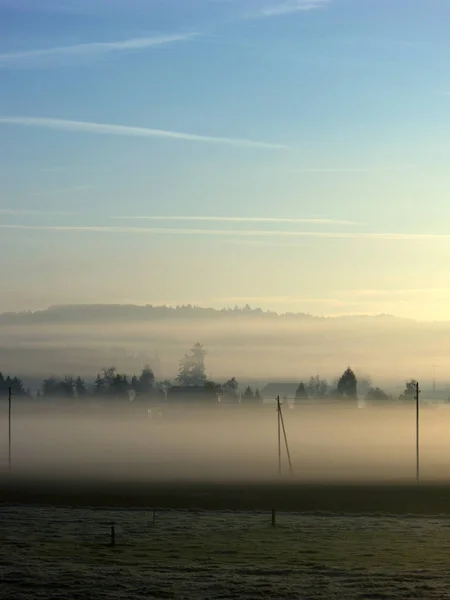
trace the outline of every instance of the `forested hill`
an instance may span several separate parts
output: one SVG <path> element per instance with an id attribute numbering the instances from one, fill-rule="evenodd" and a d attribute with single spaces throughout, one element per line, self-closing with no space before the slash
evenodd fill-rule
<path id="1" fill-rule="evenodd" d="M 137 372 L 148 362 L 159 378 L 171 378 L 176 374 L 179 361 L 193 344 L 199 342 L 205 346 L 207 371 L 217 380 L 234 376 L 241 380 L 299 381 L 316 374 L 331 378 L 350 365 L 360 374 L 370 374 L 379 381 L 390 379 L 403 382 L 411 378 L 432 380 L 434 364 L 441 379 L 445 377 L 450 363 L 450 323 L 417 322 L 385 315 L 325 318 L 299 313 L 278 314 L 248 307 L 219 310 L 194 306 L 70 305 L 53 307 L 37 312 L 7 313 L 0 315 L 0 371 L 16 375 L 56 375 L 79 374 L 87 378 L 112 365 L 124 372 Z"/>
<path id="2" fill-rule="evenodd" d="M 169 306 L 102 304 L 70 305 L 52 306 L 44 310 L 0 313 L 0 324 L 29 324 L 86 323 L 90 321 L 99 322 L 148 321 L 164 319 L 220 319 L 232 317 L 256 317 L 268 320 L 282 320 L 288 319 L 316 321 L 321 320 L 357 320 L 361 319 L 365 321 L 376 320 L 401 320 L 389 315 L 365 316 L 360 315 L 340 317 L 320 317 L 304 313 L 278 313 L 271 311 L 264 311 L 260 308 L 251 308 L 250 306 L 218 309 L 187 305 L 173 307 Z"/>

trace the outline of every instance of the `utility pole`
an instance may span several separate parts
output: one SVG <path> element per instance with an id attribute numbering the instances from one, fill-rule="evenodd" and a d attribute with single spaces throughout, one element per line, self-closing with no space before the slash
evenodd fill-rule
<path id="1" fill-rule="evenodd" d="M 276 399 L 277 403 L 278 439 L 278 471 L 281 476 L 281 429 L 282 427 L 287 457 L 291 474 L 293 473 L 292 463 L 290 454 L 284 422 L 280 400 L 278 395 Z"/>
<path id="2" fill-rule="evenodd" d="M 12 446 L 11 441 L 11 413 L 12 405 L 11 407 L 12 401 L 12 389 L 13 388 L 9 387 L 8 394 L 8 452 L 9 468 L 10 472 L 12 468 L 12 455 L 11 450 Z"/>
<path id="3" fill-rule="evenodd" d="M 419 483 L 419 473 L 420 475 L 419 466 L 419 410 L 419 396 L 421 391 L 419 388 L 419 384 L 420 383 L 416 382 L 416 390 L 415 394 L 416 406 L 416 483 Z"/>
<path id="4" fill-rule="evenodd" d="M 285 429 L 283 415 L 281 409 L 281 405 L 280 407 L 280 416 L 283 433 L 285 444 L 286 451 L 288 459 L 290 471 L 290 472 L 292 476 L 293 470 L 292 465 L 289 448 Z"/>
<path id="5" fill-rule="evenodd" d="M 280 398 L 278 395 L 276 399 L 277 401 L 277 411 L 278 433 L 278 470 L 280 476 L 281 474 L 281 418 L 280 420 L 281 410 Z"/>

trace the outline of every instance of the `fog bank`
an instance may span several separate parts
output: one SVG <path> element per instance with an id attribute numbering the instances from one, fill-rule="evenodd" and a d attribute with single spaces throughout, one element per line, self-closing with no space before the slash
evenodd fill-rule
<path id="1" fill-rule="evenodd" d="M 165 480 L 254 481 L 278 481 L 277 414 L 274 405 L 248 409 L 238 406 L 199 408 L 183 407 L 152 418 L 143 413 L 135 414 L 124 410 L 114 413 L 105 410 L 96 414 L 88 414 L 82 410 L 72 410 L 58 413 L 42 404 L 38 409 L 23 404 L 12 413 L 12 461 L 14 474 L 48 477 L 157 481 Z M 283 413 L 293 468 L 291 477 L 282 438 L 282 477 L 304 482 L 413 480 L 415 476 L 415 415 L 413 406 L 356 409 L 344 406 L 284 408 Z M 448 434 L 450 412 L 445 408 L 424 407 L 421 411 L 421 474 L 423 480 L 447 480 L 450 472 L 450 440 Z M 3 402 L 1 422 L 1 468 L 6 473 L 8 456 L 7 435 L 7 413 Z"/>

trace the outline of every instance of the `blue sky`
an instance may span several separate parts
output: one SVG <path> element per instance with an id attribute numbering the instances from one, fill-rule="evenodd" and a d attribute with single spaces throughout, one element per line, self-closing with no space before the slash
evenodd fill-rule
<path id="1" fill-rule="evenodd" d="M 448 261 L 450 257 L 450 175 L 447 168 L 450 151 L 450 77 L 449 2 L 431 0 L 0 0 L 0 269 L 1 281 L 0 310 L 35 309 L 56 303 L 81 302 L 192 303 L 217 306 L 251 304 L 282 311 L 305 311 L 317 314 L 389 313 L 416 318 L 450 319 Z"/>

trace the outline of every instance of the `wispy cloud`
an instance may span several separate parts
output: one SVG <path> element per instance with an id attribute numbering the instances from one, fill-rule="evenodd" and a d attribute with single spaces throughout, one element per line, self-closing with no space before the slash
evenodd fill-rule
<path id="1" fill-rule="evenodd" d="M 76 214 L 77 213 L 62 211 L 46 211 L 30 209 L 18 209 L 4 208 L 0 208 L 0 214 L 3 215 L 28 216 L 48 216 L 67 216 Z"/>
<path id="2" fill-rule="evenodd" d="M 140 220 L 165 221 L 220 222 L 241 222 L 270 223 L 291 223 L 335 225 L 357 225 L 355 221 L 319 218 L 264 217 L 238 217 L 216 216 L 151 216 L 114 216 L 113 219 L 124 220 Z"/>
<path id="3" fill-rule="evenodd" d="M 285 2 L 281 2 L 263 7 L 261 11 L 262 16 L 268 17 L 272 17 L 290 14 L 298 12 L 306 12 L 323 8 L 330 0 L 290 0 Z"/>
<path id="4" fill-rule="evenodd" d="M 214 302 L 225 304 L 252 304 L 256 305 L 269 303 L 272 304 L 292 304 L 300 302 L 306 303 L 305 302 L 317 304 L 326 304 L 343 306 L 348 304 L 347 303 L 337 299 L 329 298 L 314 298 L 301 296 L 231 296 L 229 297 L 217 298 Z"/>
<path id="5" fill-rule="evenodd" d="M 242 0 L 209 0 L 211 3 L 229 5 L 235 6 L 239 14 L 237 18 L 249 20 L 274 17 L 278 17 L 295 13 L 305 13 L 317 10 L 325 7 L 332 0 L 246 0 L 245 2 Z"/>
<path id="6" fill-rule="evenodd" d="M 341 296 L 383 298 L 412 297 L 419 295 L 441 296 L 446 297 L 450 296 L 450 288 L 437 288 L 420 288 L 398 289 L 367 289 L 345 290 L 340 291 L 339 293 Z"/>
<path id="7" fill-rule="evenodd" d="M 266 142 L 235 138 L 208 136 L 181 132 L 148 128 L 90 122 L 38 117 L 12 116 L 10 117 L 0 117 L 0 124 L 36 127 L 79 133 L 101 134 L 133 137 L 156 138 L 161 138 L 169 140 L 176 140 L 226 145 L 241 147 L 268 149 L 286 149 L 284 145 Z"/>
<path id="8" fill-rule="evenodd" d="M 248 230 L 205 229 L 177 228 L 160 228 L 96 226 L 48 225 L 32 225 L 0 224 L 0 229 L 4 229 L 87 232 L 102 233 L 145 234 L 173 235 L 178 236 L 186 235 L 203 236 L 249 238 L 257 237 L 264 238 L 282 237 L 287 238 L 307 238 L 347 240 L 403 241 L 450 241 L 450 234 L 406 233 L 372 232 L 317 232 L 294 231 Z"/>
<path id="9" fill-rule="evenodd" d="M 301 247 L 301 248 L 310 247 L 311 245 L 307 243 L 295 242 L 282 242 L 262 240 L 255 240 L 235 239 L 230 240 L 226 240 L 226 243 L 234 245 L 238 245 L 254 247 L 258 248 L 269 247 L 282 247 L 286 248 Z"/>
<path id="10" fill-rule="evenodd" d="M 190 40 L 198 34 L 194 33 L 159 35 L 145 37 L 133 38 L 125 40 L 106 42 L 95 42 L 66 46 L 61 46 L 44 49 L 38 49 L 5 53 L 0 54 L 0 68 L 30 67 L 65 64 L 69 61 L 82 60 L 104 57 L 108 54 L 129 51 L 136 51 Z"/>
<path id="11" fill-rule="evenodd" d="M 391 167 L 329 167 L 307 168 L 296 168 L 290 169 L 290 172 L 295 173 L 308 173 L 312 174 L 335 173 L 339 174 L 340 173 L 344 174 L 349 173 L 371 173 L 392 172 L 403 171 L 412 168 L 408 166 L 393 166 Z"/>

